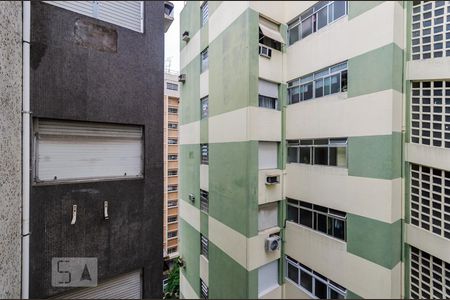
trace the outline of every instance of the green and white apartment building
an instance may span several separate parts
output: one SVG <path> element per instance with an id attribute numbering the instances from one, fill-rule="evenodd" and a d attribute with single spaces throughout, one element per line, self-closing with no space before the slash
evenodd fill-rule
<path id="1" fill-rule="evenodd" d="M 180 161 L 180 253 L 183 264 L 180 276 L 182 298 L 450 298 L 450 1 L 303 1 L 299 2 L 281 1 L 187 1 L 181 14 L 180 35 L 181 62 Z"/>

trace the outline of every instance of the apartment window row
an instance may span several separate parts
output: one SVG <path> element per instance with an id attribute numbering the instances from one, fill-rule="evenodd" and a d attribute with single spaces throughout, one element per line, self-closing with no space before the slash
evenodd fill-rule
<path id="1" fill-rule="evenodd" d="M 168 192 L 177 192 L 178 190 L 178 185 L 168 185 Z"/>
<path id="2" fill-rule="evenodd" d="M 201 109 L 201 119 L 207 118 L 209 113 L 208 104 L 208 96 L 207 96 L 200 99 Z"/>
<path id="3" fill-rule="evenodd" d="M 167 249 L 167 254 L 172 254 L 177 252 L 177 246 L 173 247 L 171 247 Z"/>
<path id="4" fill-rule="evenodd" d="M 348 82 L 347 69 L 347 62 L 344 62 L 337 64 L 288 82 L 288 103 L 292 104 L 333 94 L 347 91 Z"/>
<path id="5" fill-rule="evenodd" d="M 167 82 L 166 85 L 167 89 L 170 90 L 178 91 L 178 84 L 174 84 L 174 83 Z"/>
<path id="6" fill-rule="evenodd" d="M 287 163 L 295 163 L 319 165 L 342 167 L 347 168 L 347 147 L 348 143 L 347 138 L 330 138 L 328 139 L 316 139 L 288 140 L 287 142 L 288 152 Z"/>
<path id="7" fill-rule="evenodd" d="M 208 250 L 209 242 L 208 238 L 201 234 L 200 235 L 200 254 L 208 258 Z"/>
<path id="8" fill-rule="evenodd" d="M 178 139 L 173 138 L 169 138 L 168 140 L 168 144 L 175 145 L 173 144 L 178 144 Z"/>
<path id="9" fill-rule="evenodd" d="M 450 239 L 450 171 L 446 171 L 419 165 L 411 164 L 410 202 L 411 208 L 411 223 L 417 226 L 441 236 Z"/>
<path id="10" fill-rule="evenodd" d="M 317 272 L 286 255 L 286 277 L 291 281 L 299 288 L 315 298 L 324 299 L 346 299 L 347 289 L 343 287 Z"/>
<path id="11" fill-rule="evenodd" d="M 206 1 L 205 0 L 200 9 L 201 11 L 201 26 L 207 24 L 209 15 L 208 2 Z"/>
<path id="12" fill-rule="evenodd" d="M 209 161 L 209 156 L 208 151 L 209 153 L 208 148 L 209 148 L 208 144 L 202 144 L 200 145 L 201 151 L 201 164 L 205 164 L 207 165 Z"/>
<path id="13" fill-rule="evenodd" d="M 174 169 L 170 169 L 172 170 L 168 170 L 168 176 L 177 176 L 178 174 L 178 170 Z"/>
<path id="14" fill-rule="evenodd" d="M 178 206 L 177 205 L 177 200 L 168 200 L 167 205 L 169 208 L 174 207 Z"/>
<path id="15" fill-rule="evenodd" d="M 338 19 L 348 14 L 348 5 L 347 1 L 319 1 L 318 3 L 303 13 L 288 24 L 288 35 L 289 45 L 291 45 L 297 41 L 302 39 L 317 31 Z"/>
<path id="16" fill-rule="evenodd" d="M 208 287 L 202 279 L 200 279 L 200 298 L 203 299 L 208 299 Z"/>
<path id="17" fill-rule="evenodd" d="M 176 223 L 178 219 L 177 220 L 177 216 L 168 216 L 167 222 L 170 223 Z"/>
<path id="18" fill-rule="evenodd" d="M 169 239 L 176 238 L 177 236 L 177 231 L 169 231 L 167 234 L 167 238 Z"/>
<path id="19" fill-rule="evenodd" d="M 446 1 L 414 1 L 413 5 L 412 20 L 412 39 L 411 50 L 412 60 L 436 58 L 450 56 L 450 2 Z"/>
<path id="20" fill-rule="evenodd" d="M 299 224 L 341 240 L 346 241 L 346 213 L 341 211 L 301 201 L 290 199 L 287 200 L 287 220 Z"/>
<path id="21" fill-rule="evenodd" d="M 258 95 L 259 107 L 261 107 L 278 110 L 279 108 L 278 91 L 279 87 L 278 83 L 276 83 L 268 81 L 261 79 L 259 79 Z"/>
<path id="22" fill-rule="evenodd" d="M 200 73 L 202 73 L 208 69 L 208 48 L 207 48 L 201 52 L 200 59 L 201 57 Z"/>
<path id="23" fill-rule="evenodd" d="M 178 108 L 172 107 L 168 107 L 168 113 L 171 114 L 178 114 Z"/>
<path id="24" fill-rule="evenodd" d="M 411 109 L 411 142 L 414 143 L 428 145 L 438 147 L 450 148 L 450 81 L 421 81 L 419 82 L 412 82 Z"/>
<path id="25" fill-rule="evenodd" d="M 168 128 L 171 129 L 178 129 L 178 124 L 176 123 L 168 123 Z"/>
<path id="26" fill-rule="evenodd" d="M 200 192 L 200 207 L 201 211 L 208 213 L 209 207 L 209 194 L 208 192 L 201 189 Z"/>
<path id="27" fill-rule="evenodd" d="M 411 272 L 410 277 L 410 298 L 415 299 L 450 299 L 450 264 L 421 250 L 411 246 L 410 261 L 410 268 Z"/>

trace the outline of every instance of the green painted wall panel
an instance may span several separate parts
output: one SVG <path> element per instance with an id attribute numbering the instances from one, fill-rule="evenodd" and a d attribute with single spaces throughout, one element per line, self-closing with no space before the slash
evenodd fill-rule
<path id="1" fill-rule="evenodd" d="M 250 106 L 257 106 L 258 78 L 258 20 L 258 14 L 251 9 L 247 9 L 226 29 L 213 41 L 209 45 L 209 115 L 212 116 Z"/>
<path id="2" fill-rule="evenodd" d="M 204 236 L 209 237 L 208 230 L 208 218 L 209 218 L 208 214 L 202 211 L 200 213 L 200 231 Z"/>
<path id="3" fill-rule="evenodd" d="M 209 137 L 208 130 L 208 118 L 206 118 L 200 120 L 200 143 L 208 143 L 208 135 Z"/>
<path id="4" fill-rule="evenodd" d="M 399 220 L 392 224 L 387 223 L 352 214 L 347 214 L 347 251 L 358 256 L 373 262 L 386 268 L 391 269 L 401 261 L 401 250 L 402 244 L 401 240 L 402 220 Z"/>
<path id="5" fill-rule="evenodd" d="M 255 236 L 257 232 L 258 201 L 257 197 L 258 177 L 258 156 L 257 158 L 258 144 L 256 141 L 243 142 L 209 144 L 209 212 L 210 216 L 248 237 Z"/>
<path id="6" fill-rule="evenodd" d="M 186 44 L 181 38 L 182 32 L 188 31 L 190 36 L 193 37 L 197 32 L 200 28 L 200 7 L 198 1 L 186 1 L 186 4 L 180 13 L 180 50 L 184 48 Z"/>
<path id="7" fill-rule="evenodd" d="M 403 80 L 403 51 L 396 44 L 392 43 L 387 45 L 363 54 L 352 58 L 348 60 L 348 75 L 349 79 L 348 90 L 348 96 L 349 98 L 361 95 L 373 93 L 389 89 L 393 89 L 402 92 Z"/>
<path id="8" fill-rule="evenodd" d="M 346 299 L 363 299 L 362 297 L 356 294 L 349 290 L 347 290 L 347 294 Z"/>
<path id="9" fill-rule="evenodd" d="M 179 166 L 179 185 L 180 189 L 179 198 L 190 203 L 189 196 L 190 193 L 194 194 L 195 198 L 194 206 L 198 208 L 200 207 L 200 151 L 200 147 L 197 143 L 193 145 L 180 145 L 179 150 L 179 157 L 180 161 Z"/>
<path id="10" fill-rule="evenodd" d="M 180 227 L 179 230 L 180 244 L 179 242 L 180 255 L 183 259 L 185 263 L 186 268 L 181 270 L 192 287 L 197 294 L 200 295 L 200 286 L 199 280 L 200 276 L 199 273 L 200 263 L 199 259 L 200 255 L 200 234 L 188 223 L 184 219 L 180 218 L 179 223 Z"/>
<path id="11" fill-rule="evenodd" d="M 354 176 L 383 179 L 393 179 L 401 177 L 401 160 L 402 142 L 401 133 L 397 132 L 393 132 L 392 135 L 373 136 L 351 137 L 348 138 L 348 173 L 350 176 Z"/>
<path id="12" fill-rule="evenodd" d="M 209 299 L 237 299 L 258 298 L 256 297 L 249 297 L 249 272 L 225 253 L 218 247 L 211 242 L 209 242 L 209 253 L 208 251 L 209 259 Z"/>
<path id="13" fill-rule="evenodd" d="M 200 120 L 200 57 L 198 54 L 185 68 L 181 70 L 180 74 L 186 74 L 186 80 L 184 84 L 181 84 L 181 88 L 180 92 L 181 96 L 180 115 L 180 124 L 186 124 L 191 122 Z"/>
<path id="14" fill-rule="evenodd" d="M 377 6 L 384 2 L 385 1 L 349 1 L 349 7 L 348 16 L 349 20 L 350 20 Z"/>

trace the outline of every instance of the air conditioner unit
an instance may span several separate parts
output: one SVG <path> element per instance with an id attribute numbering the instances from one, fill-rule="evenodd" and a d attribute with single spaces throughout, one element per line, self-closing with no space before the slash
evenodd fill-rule
<path id="1" fill-rule="evenodd" d="M 280 249 L 281 240 L 280 236 L 276 235 L 275 235 L 268 237 L 265 241 L 265 250 L 268 252 L 272 252 L 276 251 Z"/>
<path id="2" fill-rule="evenodd" d="M 185 83 L 186 79 L 186 74 L 180 74 L 178 77 L 178 81 L 184 83 Z"/>
<path id="3" fill-rule="evenodd" d="M 187 43 L 188 41 L 189 43 L 190 38 L 189 33 L 190 32 L 186 31 L 182 34 L 182 40 Z"/>
<path id="4" fill-rule="evenodd" d="M 195 197 L 192 193 L 190 194 L 189 195 L 189 199 L 191 202 L 195 202 Z"/>
<path id="5" fill-rule="evenodd" d="M 266 185 L 270 185 L 279 184 L 280 182 L 280 176 L 278 175 L 267 175 L 266 178 Z"/>
<path id="6" fill-rule="evenodd" d="M 261 45 L 259 45 L 259 55 L 270 59 L 272 54 L 272 49 L 271 49 L 268 47 Z"/>

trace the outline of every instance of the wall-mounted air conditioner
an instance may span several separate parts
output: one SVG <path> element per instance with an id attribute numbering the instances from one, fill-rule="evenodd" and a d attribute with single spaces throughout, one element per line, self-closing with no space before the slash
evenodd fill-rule
<path id="1" fill-rule="evenodd" d="M 186 74 L 180 74 L 178 77 L 178 81 L 184 83 L 185 83 L 186 79 Z"/>
<path id="2" fill-rule="evenodd" d="M 189 43 L 190 37 L 189 33 L 188 31 L 184 31 L 182 35 L 182 40 L 187 43 L 188 41 Z"/>
<path id="3" fill-rule="evenodd" d="M 272 49 L 270 49 L 270 48 L 263 45 L 259 45 L 259 55 L 270 59 L 272 54 Z"/>
<path id="4" fill-rule="evenodd" d="M 280 176 L 278 175 L 267 175 L 266 178 L 266 185 L 270 185 L 279 184 L 280 182 Z"/>
<path id="5" fill-rule="evenodd" d="M 275 235 L 268 237 L 265 241 L 265 250 L 268 252 L 272 252 L 276 251 L 280 249 L 281 240 L 280 236 L 276 235 Z"/>

